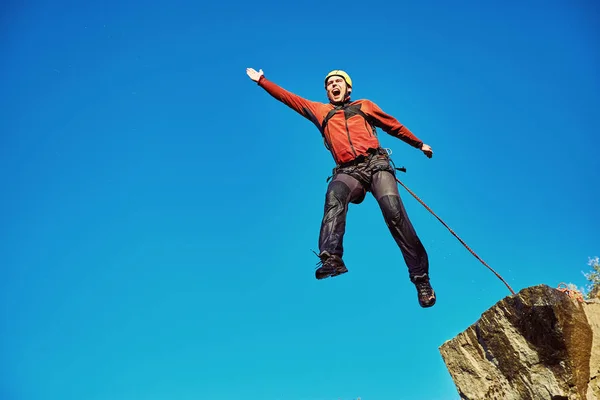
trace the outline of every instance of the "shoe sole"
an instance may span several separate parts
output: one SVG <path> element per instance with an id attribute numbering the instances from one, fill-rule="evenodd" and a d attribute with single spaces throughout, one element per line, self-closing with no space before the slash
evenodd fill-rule
<path id="1" fill-rule="evenodd" d="M 334 272 L 334 273 L 322 275 L 320 276 L 316 276 L 316 279 L 319 280 L 325 279 L 331 277 L 335 277 L 343 274 L 348 272 L 348 270 L 346 268 L 345 270 L 339 271 Z"/>
<path id="2" fill-rule="evenodd" d="M 428 302 L 424 303 L 420 301 L 419 302 L 420 306 L 423 308 L 427 308 L 431 307 L 435 305 L 437 300 L 435 293 L 434 291 L 433 298 Z"/>

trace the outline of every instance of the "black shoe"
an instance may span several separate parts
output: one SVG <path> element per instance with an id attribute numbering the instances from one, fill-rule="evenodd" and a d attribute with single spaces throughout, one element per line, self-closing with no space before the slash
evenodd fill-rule
<path id="1" fill-rule="evenodd" d="M 432 287 L 430 283 L 429 277 L 426 275 L 417 276 L 411 277 L 411 280 L 415 285 L 418 295 L 418 300 L 421 307 L 425 308 L 432 307 L 436 302 L 436 297 L 435 292 Z"/>
<path id="2" fill-rule="evenodd" d="M 329 277 L 334 277 L 349 272 L 345 265 L 343 261 L 340 257 L 336 255 L 332 255 L 327 252 L 323 252 L 319 255 L 318 255 L 321 260 L 317 265 L 321 265 L 315 272 L 315 276 L 317 280 L 323 279 Z"/>

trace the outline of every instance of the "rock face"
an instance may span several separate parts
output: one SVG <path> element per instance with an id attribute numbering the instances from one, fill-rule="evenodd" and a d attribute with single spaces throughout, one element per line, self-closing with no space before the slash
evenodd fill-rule
<path id="1" fill-rule="evenodd" d="M 486 311 L 477 322 L 451 340 L 444 343 L 439 350 L 454 381 L 461 399 L 468 400 L 484 399 L 495 400 L 600 400 L 600 301 L 580 303 L 565 293 L 545 285 L 540 285 L 524 289 L 515 295 L 505 298 Z"/>

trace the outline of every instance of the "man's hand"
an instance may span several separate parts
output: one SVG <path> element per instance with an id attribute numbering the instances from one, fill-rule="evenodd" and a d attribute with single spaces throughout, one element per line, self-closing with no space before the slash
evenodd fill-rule
<path id="1" fill-rule="evenodd" d="M 432 158 L 433 152 L 430 146 L 426 144 L 423 144 L 421 148 L 421 149 L 425 155 L 429 158 Z"/>
<path id="2" fill-rule="evenodd" d="M 264 75 L 264 74 L 261 68 L 258 72 L 252 68 L 247 68 L 246 70 L 247 74 L 250 78 L 251 79 L 256 82 L 260 79 L 260 77 Z"/>

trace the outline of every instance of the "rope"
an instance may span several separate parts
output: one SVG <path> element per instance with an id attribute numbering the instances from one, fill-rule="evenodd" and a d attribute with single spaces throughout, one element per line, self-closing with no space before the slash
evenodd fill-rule
<path id="1" fill-rule="evenodd" d="M 570 298 L 575 299 L 580 302 L 584 302 L 583 296 L 581 292 L 579 290 L 575 289 L 569 289 L 567 285 L 564 283 L 560 283 L 557 288 L 558 290 L 567 294 Z M 564 287 L 560 286 L 564 285 Z"/>
<path id="2" fill-rule="evenodd" d="M 495 271 L 476 254 L 452 229 L 439 217 L 419 198 L 405 185 L 396 177 L 396 181 L 401 185 L 418 201 L 432 214 L 461 242 L 467 249 L 470 252 L 484 265 L 494 273 L 508 288 L 513 295 L 516 293 L 513 290 L 505 280 Z"/>

